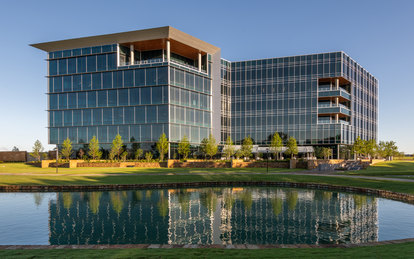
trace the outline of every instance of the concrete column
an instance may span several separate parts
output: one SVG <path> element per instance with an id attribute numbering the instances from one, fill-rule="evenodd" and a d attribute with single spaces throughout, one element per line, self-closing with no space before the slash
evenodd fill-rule
<path id="1" fill-rule="evenodd" d="M 337 96 L 335 99 L 335 103 L 338 108 L 339 105 L 339 99 Z"/>
<path id="2" fill-rule="evenodd" d="M 339 78 L 335 79 L 335 85 L 337 91 L 339 88 L 339 79 L 337 79 Z"/>
<path id="3" fill-rule="evenodd" d="M 201 72 L 201 67 L 202 57 L 200 51 L 198 54 L 198 71 Z"/>
<path id="4" fill-rule="evenodd" d="M 135 60 L 134 53 L 134 45 L 132 44 L 130 44 L 130 65 L 133 65 Z"/>
<path id="5" fill-rule="evenodd" d="M 117 46 L 117 66 L 120 66 L 120 48 L 118 43 Z"/>
<path id="6" fill-rule="evenodd" d="M 170 61 L 170 40 L 167 39 L 166 42 L 167 56 L 167 61 Z"/>
<path id="7" fill-rule="evenodd" d="M 339 114 L 335 114 L 335 117 L 336 123 L 339 123 Z"/>

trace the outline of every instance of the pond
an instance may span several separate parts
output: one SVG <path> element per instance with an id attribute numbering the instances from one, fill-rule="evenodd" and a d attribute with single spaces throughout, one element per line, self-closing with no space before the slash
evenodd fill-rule
<path id="1" fill-rule="evenodd" d="M 216 187 L 208 188 L 157 189 L 97 192 L 18 193 L 0 193 L 0 245 L 20 245 L 49 244 L 53 245 L 76 244 L 328 244 L 361 243 L 414 237 L 414 205 L 370 196 L 338 192 L 287 188 L 263 187 Z"/>

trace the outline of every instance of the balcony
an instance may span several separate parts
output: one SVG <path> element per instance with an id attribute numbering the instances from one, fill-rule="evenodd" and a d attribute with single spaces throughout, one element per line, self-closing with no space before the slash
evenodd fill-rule
<path id="1" fill-rule="evenodd" d="M 318 107 L 318 114 L 330 115 L 337 114 L 342 114 L 350 117 L 351 113 L 350 109 L 343 105 L 338 105 L 340 106 L 325 106 L 327 107 L 321 106 Z"/>
<path id="2" fill-rule="evenodd" d="M 351 100 L 351 96 L 348 92 L 343 89 L 335 90 L 327 89 L 321 88 L 323 89 L 319 89 L 318 96 L 319 99 L 327 99 L 332 98 L 339 97 L 341 101 L 349 101 Z"/>

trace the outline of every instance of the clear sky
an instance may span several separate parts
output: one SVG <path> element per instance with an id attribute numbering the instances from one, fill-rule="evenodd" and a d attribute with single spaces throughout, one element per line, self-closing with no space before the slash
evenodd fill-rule
<path id="1" fill-rule="evenodd" d="M 380 84 L 379 109 L 379 140 L 395 140 L 401 151 L 414 153 L 413 127 L 414 97 L 413 77 L 414 71 L 414 1 L 359 1 L 315 1 L 277 1 L 243 0 L 173 1 L 103 1 L 22 1 L 0 1 L 0 150 L 9 150 L 15 145 L 21 150 L 30 150 L 35 140 L 39 139 L 47 148 L 47 130 L 46 67 L 46 53 L 33 48 L 28 44 L 79 37 L 97 35 L 169 25 L 221 48 L 222 57 L 231 61 L 266 58 L 343 50 L 378 79 Z"/>

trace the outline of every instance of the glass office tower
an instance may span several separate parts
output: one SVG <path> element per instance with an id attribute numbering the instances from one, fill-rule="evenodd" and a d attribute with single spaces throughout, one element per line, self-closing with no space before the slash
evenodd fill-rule
<path id="1" fill-rule="evenodd" d="M 126 144 L 139 143 L 144 150 L 155 150 L 154 144 L 163 132 L 172 143 L 178 142 L 183 136 L 187 136 L 192 144 L 196 145 L 211 132 L 212 112 L 212 57 L 216 48 L 201 41 L 186 43 L 193 38 L 170 27 L 138 31 L 133 36 L 121 37 L 114 35 L 103 35 L 110 40 L 98 36 L 92 37 L 89 41 L 84 38 L 71 40 L 64 45 L 70 48 L 63 49 L 54 42 L 34 45 L 48 51 L 48 84 L 49 144 L 62 144 L 67 137 L 72 140 L 75 149 L 82 147 L 95 135 L 106 149 L 118 133 Z M 112 41 L 113 44 L 99 45 L 94 42 Z M 190 38 L 179 41 L 174 38 L 185 37 Z M 59 50 L 50 51 L 52 45 Z"/>
<path id="2" fill-rule="evenodd" d="M 222 65 L 222 74 L 226 76 L 222 80 L 222 88 L 223 96 L 231 96 L 230 113 L 223 103 L 223 122 L 229 117 L 225 114 L 231 113 L 230 130 L 222 129 L 222 137 L 230 135 L 236 144 L 240 144 L 244 138 L 250 135 L 256 144 L 265 146 L 270 144 L 273 133 L 277 131 L 285 142 L 291 136 L 295 137 L 299 145 L 325 146 L 332 147 L 336 156 L 341 145 L 352 145 L 357 136 L 367 140 L 377 138 L 378 99 L 378 82 L 375 78 L 343 52 L 328 53 L 248 61 L 230 62 L 223 60 Z M 230 88 L 228 74 L 231 74 Z"/>
<path id="3" fill-rule="evenodd" d="M 139 143 L 144 150 L 155 150 L 154 144 L 163 132 L 172 143 L 170 155 L 174 153 L 178 142 L 183 136 L 187 136 L 193 146 L 198 146 L 211 132 L 218 142 L 223 143 L 230 135 L 236 144 L 240 144 L 244 138 L 250 135 L 256 145 L 264 146 L 268 145 L 274 132 L 278 132 L 285 142 L 291 135 L 303 146 L 327 146 L 332 148 L 336 157 L 341 146 L 352 144 L 358 136 L 365 140 L 377 138 L 378 101 L 378 80 L 343 52 L 337 52 L 278 58 L 232 62 L 220 58 L 221 52 L 219 48 L 170 27 L 151 29 L 35 44 L 31 45 L 48 52 L 48 116 L 49 143 L 60 145 L 67 137 L 72 140 L 76 149 L 82 147 L 95 135 L 106 149 L 119 132 L 126 144 Z"/>

